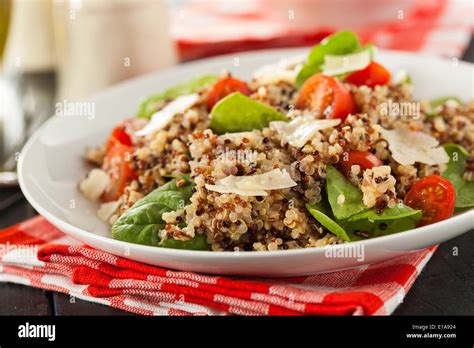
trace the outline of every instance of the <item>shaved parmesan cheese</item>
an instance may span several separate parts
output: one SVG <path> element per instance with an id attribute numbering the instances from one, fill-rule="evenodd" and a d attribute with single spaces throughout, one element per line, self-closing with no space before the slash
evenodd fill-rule
<path id="1" fill-rule="evenodd" d="M 278 132 L 282 137 L 285 140 L 292 146 L 300 148 L 304 146 L 308 140 L 314 137 L 315 133 L 321 130 L 334 127 L 340 124 L 341 120 L 339 119 L 314 119 L 313 117 L 303 116 L 299 116 L 289 122 L 279 121 L 274 121 L 270 122 L 270 127 Z"/>
<path id="2" fill-rule="evenodd" d="M 101 204 L 100 208 L 97 212 L 98 217 L 104 222 L 108 222 L 111 216 L 117 211 L 121 204 L 121 199 L 118 200 L 109 202 Z"/>
<path id="3" fill-rule="evenodd" d="M 109 178 L 108 174 L 104 171 L 100 169 L 92 169 L 86 178 L 81 181 L 79 185 L 79 190 L 83 193 L 85 197 L 93 201 L 98 200 L 106 188 L 109 183 Z"/>
<path id="4" fill-rule="evenodd" d="M 443 147 L 438 147 L 439 143 L 435 138 L 425 133 L 399 129 L 393 130 L 386 130 L 379 126 L 379 130 L 383 137 L 387 141 L 394 160 L 403 165 L 411 165 L 417 162 L 433 165 L 446 163 L 450 160 Z"/>
<path id="5" fill-rule="evenodd" d="M 164 128 L 172 120 L 174 116 L 185 111 L 195 105 L 199 98 L 199 94 L 195 93 L 178 97 L 160 110 L 153 114 L 149 123 L 142 129 L 134 133 L 137 136 L 145 136 L 153 132 Z"/>
<path id="6" fill-rule="evenodd" d="M 301 55 L 281 60 L 275 64 L 266 65 L 257 70 L 254 74 L 253 77 L 258 83 L 263 84 L 273 84 L 282 81 L 294 84 L 297 76 L 303 65 L 306 58 L 306 55 Z"/>
<path id="7" fill-rule="evenodd" d="M 371 60 L 371 49 L 366 49 L 356 53 L 344 55 L 325 55 L 324 62 L 322 66 L 322 70 L 323 74 L 330 76 L 338 75 L 343 74 L 349 72 L 358 71 L 366 68 L 370 64 Z"/>
<path id="8" fill-rule="evenodd" d="M 216 185 L 205 184 L 206 189 L 221 193 L 233 193 L 245 196 L 267 196 L 267 191 L 289 188 L 298 185 L 291 178 L 286 170 L 275 169 L 266 173 L 248 176 L 230 176 L 216 181 Z"/>

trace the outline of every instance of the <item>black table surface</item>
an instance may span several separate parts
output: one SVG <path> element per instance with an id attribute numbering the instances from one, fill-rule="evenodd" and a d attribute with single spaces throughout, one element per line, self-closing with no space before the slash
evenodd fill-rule
<path id="1" fill-rule="evenodd" d="M 394 315 L 474 315 L 474 229 L 459 237 L 441 244 L 436 252 L 414 284 L 404 300 L 395 310 Z M 74 315 L 132 315 L 130 313 L 105 306 L 73 298 L 68 295 L 10 283 L 0 283 L 0 315 L 42 315 L 51 316 Z M 0 188 L 0 228 L 7 227 L 37 214 L 17 188 Z M 462 59 L 467 61 L 474 62 L 474 39 L 470 44 Z M 35 83 L 48 83 L 48 77 L 40 76 L 31 76 Z"/>

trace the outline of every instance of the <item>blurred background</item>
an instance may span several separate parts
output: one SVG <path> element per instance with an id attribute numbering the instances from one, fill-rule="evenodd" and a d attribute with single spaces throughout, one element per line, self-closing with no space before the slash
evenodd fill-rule
<path id="1" fill-rule="evenodd" d="M 223 54 L 251 50 L 283 47 L 312 46 L 329 34 L 340 29 L 350 29 L 356 31 L 364 42 L 370 41 L 382 48 L 412 51 L 452 58 L 460 58 L 471 40 L 474 15 L 474 1 L 470 0 L 0 0 L 0 143 L 0 185 L 16 185 L 15 167 L 18 154 L 25 140 L 42 123 L 53 114 L 55 102 L 81 100 L 120 81 L 187 61 Z"/>

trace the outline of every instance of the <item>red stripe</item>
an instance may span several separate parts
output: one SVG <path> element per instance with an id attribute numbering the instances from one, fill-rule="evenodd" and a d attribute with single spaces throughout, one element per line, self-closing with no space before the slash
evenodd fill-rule
<path id="1" fill-rule="evenodd" d="M 41 216 L 36 216 L 34 217 L 0 231 L 0 244 L 8 242 L 12 244 L 41 244 L 52 241 L 65 235 L 63 233 L 48 222 Z"/>
<path id="2" fill-rule="evenodd" d="M 370 315 L 374 313 L 382 307 L 383 307 L 384 303 L 379 297 L 369 292 L 361 291 L 346 291 L 342 292 L 338 292 L 330 293 L 324 297 L 323 304 L 338 305 L 343 305 L 347 306 L 347 310 L 355 310 L 354 306 L 358 305 L 362 307 L 365 315 Z M 353 314 L 353 312 L 341 313 L 344 314 Z M 342 307 L 336 307 L 340 309 Z"/>
<path id="3" fill-rule="evenodd" d="M 114 289 L 102 287 L 100 286 L 90 285 L 87 287 L 87 291 L 91 296 L 96 297 L 109 297 L 123 294 L 125 292 L 121 289 Z"/>
<path id="4" fill-rule="evenodd" d="M 79 284 L 83 284 L 94 285 L 104 287 L 108 287 L 113 278 L 101 272 L 86 266 L 80 266 L 74 268 L 72 274 L 72 279 L 73 283 Z"/>
<path id="5" fill-rule="evenodd" d="M 49 244 L 40 248 L 37 255 L 39 260 L 42 261 L 48 261 L 50 257 L 52 254 L 57 255 L 69 255 L 69 245 L 55 244 Z"/>
<path id="6" fill-rule="evenodd" d="M 0 244 L 4 244 L 8 243 L 12 244 L 27 245 L 34 244 L 36 245 L 43 244 L 45 241 L 30 235 L 20 230 L 16 230 L 15 228 L 8 228 L 10 229 L 3 230 L 0 234 Z"/>
<path id="7" fill-rule="evenodd" d="M 104 263 L 100 263 L 99 270 L 115 278 L 124 279 L 132 279 L 147 280 L 148 276 L 147 274 L 133 270 L 134 269 L 124 269 L 115 267 L 109 264 Z"/>
<path id="8" fill-rule="evenodd" d="M 417 274 L 417 270 L 414 266 L 407 264 L 396 264 L 383 267 L 371 265 L 361 274 L 354 284 L 354 286 L 364 286 L 382 283 L 395 282 L 403 286 L 408 283 L 408 282 L 413 276 Z"/>

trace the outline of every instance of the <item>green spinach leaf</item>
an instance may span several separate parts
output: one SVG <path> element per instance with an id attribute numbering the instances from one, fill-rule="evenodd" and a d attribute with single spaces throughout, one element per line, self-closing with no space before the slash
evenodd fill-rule
<path id="1" fill-rule="evenodd" d="M 308 211 L 320 224 L 326 228 L 332 233 L 346 241 L 354 241 L 357 236 L 353 235 L 348 235 L 343 227 L 340 226 L 335 220 L 330 210 L 326 205 L 325 202 L 320 202 L 312 205 L 308 204 L 307 203 L 306 207 Z"/>
<path id="2" fill-rule="evenodd" d="M 336 220 L 332 215 L 329 209 L 322 202 L 314 205 L 306 205 L 307 209 L 313 217 L 331 232 L 345 241 L 350 242 L 397 233 L 415 228 L 419 221 L 422 215 L 421 211 L 412 209 L 404 205 L 400 207 L 390 208 L 385 209 L 383 213 L 378 215 L 374 208 L 355 215 L 347 219 L 343 220 Z"/>
<path id="3" fill-rule="evenodd" d="M 328 200 L 332 210 L 332 212 L 337 220 L 343 220 L 348 218 L 369 208 L 364 205 L 362 200 L 363 196 L 361 191 L 348 180 L 334 167 L 328 164 L 327 168 L 326 183 L 326 191 L 328 196 Z M 341 205 L 337 202 L 340 195 L 344 195 L 344 201 Z"/>
<path id="4" fill-rule="evenodd" d="M 445 170 L 442 174 L 442 176 L 451 182 L 456 192 L 456 208 L 465 208 L 474 207 L 474 182 L 465 180 L 463 176 L 465 169 L 466 161 L 469 156 L 468 152 L 461 146 L 456 144 L 445 144 L 444 148 L 450 159 Z"/>
<path id="5" fill-rule="evenodd" d="M 313 47 L 309 54 L 306 62 L 298 74 L 296 80 L 296 85 L 299 89 L 308 78 L 316 73 L 321 72 L 321 67 L 324 62 L 324 58 L 326 54 L 335 55 L 341 55 L 353 53 L 362 48 L 356 34 L 349 31 L 343 31 L 334 34 L 326 38 L 319 44 Z"/>
<path id="6" fill-rule="evenodd" d="M 215 133 L 219 134 L 249 131 L 256 129 L 261 129 L 267 126 L 272 121 L 279 120 L 288 121 L 288 118 L 271 107 L 255 101 L 240 93 L 237 92 L 227 96 L 218 102 L 213 108 L 210 115 L 211 121 L 211 127 Z"/>
<path id="7" fill-rule="evenodd" d="M 174 211 L 185 206 L 189 201 L 192 194 L 192 185 L 189 181 L 184 185 L 177 188 L 175 179 L 171 181 L 153 191 L 138 201 L 128 210 L 122 214 L 112 227 L 112 235 L 114 239 L 120 240 L 132 243 L 173 248 L 186 249 L 207 250 L 208 246 L 203 241 L 201 237 L 197 236 L 192 240 L 184 242 L 172 239 L 169 239 L 161 243 L 159 235 L 159 230 L 163 229 L 166 225 L 161 215 L 166 212 Z"/>
<path id="8" fill-rule="evenodd" d="M 170 88 L 161 93 L 156 94 L 149 97 L 142 101 L 140 105 L 137 113 L 137 117 L 150 118 L 157 110 L 157 108 L 161 101 L 176 98 L 183 95 L 194 93 L 201 88 L 207 85 L 213 84 L 218 80 L 218 76 L 212 75 L 204 75 L 193 79 L 187 82 Z"/>
<path id="9" fill-rule="evenodd" d="M 206 237 L 201 234 L 196 234 L 194 238 L 190 240 L 186 241 L 181 241 L 170 238 L 168 238 L 162 241 L 159 246 L 169 248 L 177 249 L 196 250 L 210 250 L 210 248 L 206 241 Z"/>
<path id="10" fill-rule="evenodd" d="M 423 213 L 419 210 L 415 210 L 407 206 L 401 204 L 393 208 L 386 208 L 381 215 L 376 213 L 375 208 L 352 216 L 346 220 L 340 221 L 341 225 L 349 235 L 359 237 L 358 233 L 365 232 L 372 238 L 373 237 L 383 236 L 408 230 L 415 228 Z"/>

